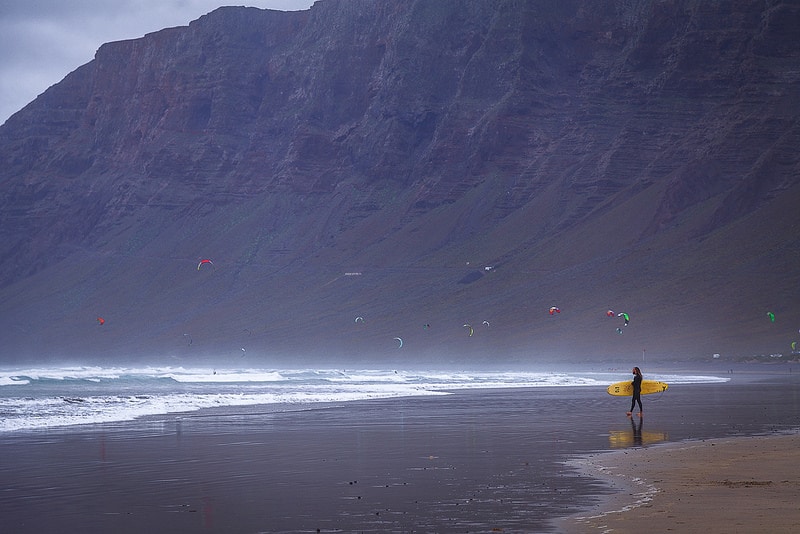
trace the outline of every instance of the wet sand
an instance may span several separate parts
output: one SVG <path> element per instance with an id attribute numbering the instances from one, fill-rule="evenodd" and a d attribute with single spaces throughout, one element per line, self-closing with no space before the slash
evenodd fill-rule
<path id="1" fill-rule="evenodd" d="M 753 532 L 792 533 L 800 529 L 800 434 L 776 436 L 756 436 L 695 441 L 595 455 L 574 462 L 586 475 L 606 480 L 618 490 L 596 507 L 560 522 L 559 529 L 566 533 L 589 533 L 593 532 L 636 533 L 651 531 L 749 533 Z"/>
<path id="2" fill-rule="evenodd" d="M 718 440 L 734 436 L 782 432 L 800 428 L 800 380 L 792 374 L 775 374 L 762 378 L 736 378 L 729 383 L 673 386 L 666 395 L 645 397 L 645 420 L 626 418 L 629 399 L 608 396 L 602 387 L 572 387 L 458 392 L 451 395 L 342 403 L 305 409 L 295 406 L 224 409 L 148 418 L 125 423 L 94 425 L 0 435 L 0 504 L 4 531 L 19 533 L 78 532 L 86 533 L 197 532 L 255 533 L 260 532 L 555 532 L 568 528 L 562 517 L 594 515 L 603 499 L 615 494 L 627 506 L 634 490 L 608 484 L 604 477 L 590 477 L 564 462 L 616 449 L 619 457 L 655 466 L 661 443 L 696 440 L 716 454 L 706 479 L 723 484 L 709 485 L 702 478 L 678 488 L 694 495 L 711 489 L 738 495 L 774 491 L 780 496 L 796 483 L 797 459 L 785 477 L 725 470 L 742 455 Z M 677 531 L 689 532 L 706 511 L 651 507 L 637 509 L 672 517 Z M 573 522 L 578 531 L 597 531 L 591 522 Z M 656 488 L 671 470 L 665 462 L 667 473 L 652 475 Z M 773 521 L 760 531 L 781 528 Z M 772 484 L 746 485 L 748 479 Z M 770 507 L 783 501 L 773 496 Z"/>
<path id="3" fill-rule="evenodd" d="M 557 460 L 576 443 L 591 450 L 607 442 L 601 433 L 592 432 L 588 442 L 582 441 L 583 429 L 557 416 L 561 407 L 573 412 L 598 394 L 581 387 L 532 391 L 480 391 L 446 396 L 353 402 L 304 410 L 288 407 L 286 411 L 218 410 L 97 427 L 23 433 L 0 437 L 0 503 L 5 527 L 14 533 L 69 532 L 97 533 L 186 532 L 491 532 L 546 532 L 552 517 L 579 510 L 580 496 L 604 491 L 596 481 L 574 477 Z"/>

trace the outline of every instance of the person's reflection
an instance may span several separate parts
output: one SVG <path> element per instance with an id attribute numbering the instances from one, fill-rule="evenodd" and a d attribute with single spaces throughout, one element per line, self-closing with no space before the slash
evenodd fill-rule
<path id="1" fill-rule="evenodd" d="M 640 417 L 637 424 L 634 418 L 630 418 L 632 428 L 633 436 L 633 446 L 637 446 L 639 447 L 643 445 L 642 430 L 643 422 L 644 418 Z"/>

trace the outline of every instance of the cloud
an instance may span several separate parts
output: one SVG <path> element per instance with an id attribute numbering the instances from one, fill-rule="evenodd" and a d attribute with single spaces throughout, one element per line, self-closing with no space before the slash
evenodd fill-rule
<path id="1" fill-rule="evenodd" d="M 183 26 L 224 4 L 224 0 L 129 0 L 125 2 L 102 0 L 4 0 L 0 5 L 0 124 L 78 67 L 92 60 L 96 51 L 103 43 L 136 38 L 167 27 Z M 250 0 L 247 4 L 255 7 L 288 11 L 308 9 L 314 0 Z"/>

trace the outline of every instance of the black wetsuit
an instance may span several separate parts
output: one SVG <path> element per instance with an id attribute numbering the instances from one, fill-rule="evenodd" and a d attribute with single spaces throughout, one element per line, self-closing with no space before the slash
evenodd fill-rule
<path id="1" fill-rule="evenodd" d="M 643 379 L 641 375 L 634 375 L 634 378 L 632 382 L 633 389 L 632 400 L 630 411 L 633 412 L 635 404 L 638 402 L 640 412 L 642 412 L 642 404 L 640 396 L 641 394 L 641 384 Z"/>

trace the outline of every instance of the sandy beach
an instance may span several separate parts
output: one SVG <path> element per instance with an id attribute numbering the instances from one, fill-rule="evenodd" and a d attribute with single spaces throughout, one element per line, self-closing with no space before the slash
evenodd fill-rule
<path id="1" fill-rule="evenodd" d="M 728 383 L 676 385 L 663 395 L 644 397 L 646 418 L 626 418 L 629 399 L 609 396 L 601 386 L 462 391 L 443 396 L 379 399 L 314 406 L 259 406 L 219 409 L 143 418 L 133 421 L 0 434 L 0 511 L 3 530 L 20 534 L 60 532 L 105 533 L 177 532 L 228 533 L 289 532 L 547 532 L 652 531 L 652 520 L 674 531 L 784 531 L 797 524 L 798 459 L 798 437 L 735 437 L 792 432 L 800 427 L 800 381 L 794 374 L 774 373 L 766 377 L 738 375 Z M 603 510 L 619 510 L 637 503 L 642 505 L 626 513 L 600 515 Z M 633 484 L 634 475 L 647 482 Z"/>
<path id="2" fill-rule="evenodd" d="M 605 479 L 618 490 L 596 507 L 560 523 L 560 530 L 567 533 L 611 532 L 616 533 L 637 533 L 649 531 L 750 533 L 754 532 L 797 533 L 800 523 L 800 434 L 776 436 L 755 436 L 695 441 L 595 455 L 574 462 L 589 476 Z"/>

